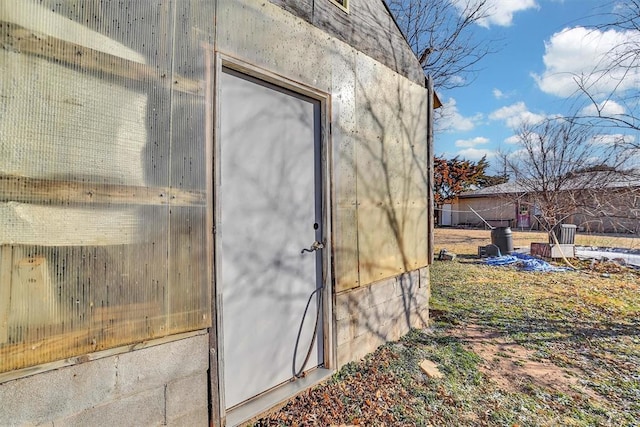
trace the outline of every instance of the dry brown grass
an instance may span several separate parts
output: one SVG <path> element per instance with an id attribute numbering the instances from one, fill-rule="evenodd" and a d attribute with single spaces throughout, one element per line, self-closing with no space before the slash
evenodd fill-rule
<path id="1" fill-rule="evenodd" d="M 436 253 L 443 248 L 458 254 L 471 255 L 476 255 L 478 246 L 484 246 L 491 243 L 491 230 L 465 229 L 443 228 L 438 228 L 434 230 L 434 237 Z M 632 235 L 628 236 L 601 234 L 584 234 L 578 233 L 576 236 L 576 245 L 607 247 L 619 247 L 632 249 L 636 249 L 640 248 L 640 237 Z M 534 231 L 512 231 L 514 247 L 529 247 L 532 242 L 548 242 L 548 237 L 546 233 Z"/>

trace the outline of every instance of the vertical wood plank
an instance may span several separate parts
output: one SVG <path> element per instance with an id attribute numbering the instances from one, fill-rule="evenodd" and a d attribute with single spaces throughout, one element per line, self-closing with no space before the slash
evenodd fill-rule
<path id="1" fill-rule="evenodd" d="M 427 154 L 428 168 L 427 172 L 428 182 L 427 196 L 428 210 L 428 219 L 429 223 L 427 228 L 428 234 L 427 243 L 428 241 L 427 255 L 428 263 L 432 264 L 434 255 L 434 240 L 433 233 L 435 212 L 434 207 L 433 184 L 434 180 L 433 176 L 434 168 L 434 107 L 435 95 L 432 78 L 428 75 L 427 80 L 427 131 Z"/>

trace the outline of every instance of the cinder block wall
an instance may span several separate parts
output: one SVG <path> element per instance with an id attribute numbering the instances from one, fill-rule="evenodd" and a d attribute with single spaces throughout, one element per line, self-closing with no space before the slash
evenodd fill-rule
<path id="1" fill-rule="evenodd" d="M 430 296 L 429 271 L 426 267 L 399 276 L 379 281 L 364 287 L 356 288 L 336 294 L 336 314 L 337 362 L 338 368 L 351 361 L 359 360 L 385 342 L 397 340 L 404 335 L 412 328 L 422 328 L 428 325 L 428 301 Z"/>
<path id="2" fill-rule="evenodd" d="M 0 425 L 109 425 L 128 426 L 151 425 L 208 425 L 208 334 L 189 338 L 38 374 L 0 384 Z"/>

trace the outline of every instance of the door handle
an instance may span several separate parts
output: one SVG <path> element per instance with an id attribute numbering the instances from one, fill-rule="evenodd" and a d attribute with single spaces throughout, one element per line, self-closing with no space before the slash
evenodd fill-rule
<path id="1" fill-rule="evenodd" d="M 316 251 L 324 248 L 324 243 L 318 242 L 319 241 L 314 241 L 310 247 L 310 248 L 307 249 L 307 248 L 302 249 L 301 254 L 305 253 L 306 252 L 314 252 Z"/>

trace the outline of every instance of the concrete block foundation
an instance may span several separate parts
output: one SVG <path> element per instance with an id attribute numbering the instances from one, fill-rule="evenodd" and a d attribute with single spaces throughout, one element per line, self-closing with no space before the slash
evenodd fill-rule
<path id="1" fill-rule="evenodd" d="M 429 271 L 427 267 L 380 281 L 369 285 L 341 292 L 336 295 L 335 318 L 335 328 L 337 347 L 337 364 L 339 368 L 348 362 L 359 360 L 385 342 L 397 340 L 404 335 L 412 328 L 425 328 L 428 324 L 428 302 L 430 294 L 429 281 Z"/>
<path id="2" fill-rule="evenodd" d="M 208 334 L 203 334 L 134 351 L 45 372 L 0 384 L 0 425 L 116 425 L 120 426 L 157 425 L 208 425 Z"/>

